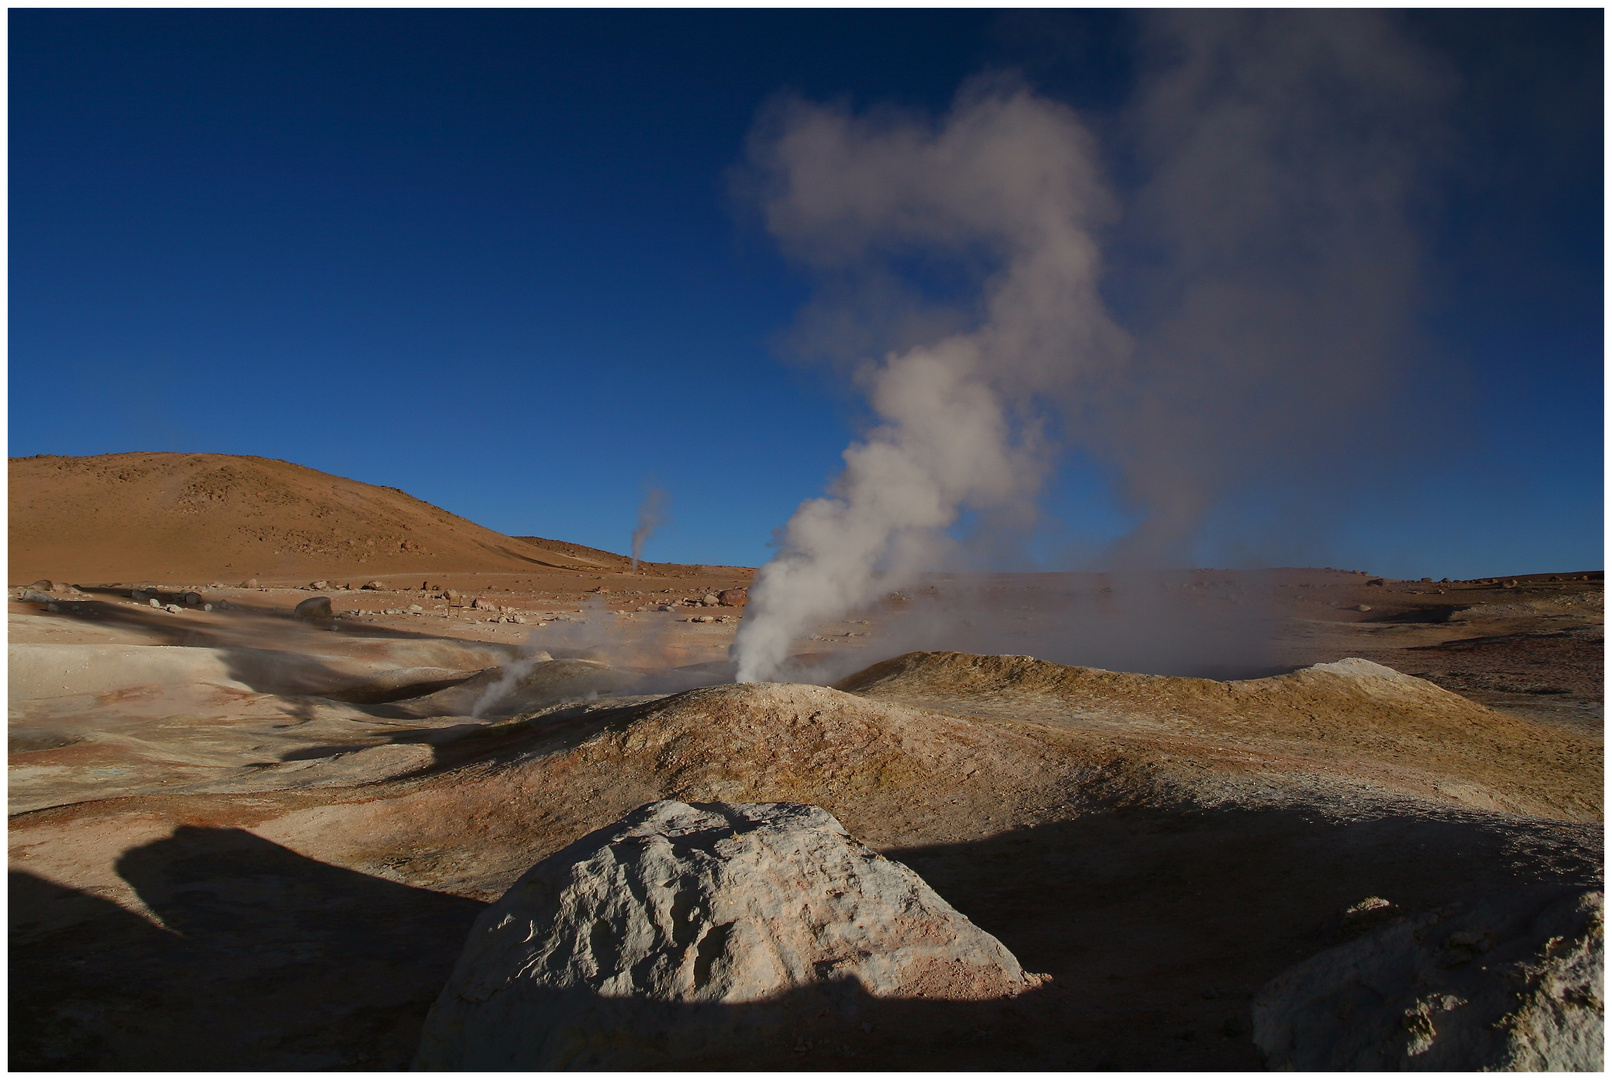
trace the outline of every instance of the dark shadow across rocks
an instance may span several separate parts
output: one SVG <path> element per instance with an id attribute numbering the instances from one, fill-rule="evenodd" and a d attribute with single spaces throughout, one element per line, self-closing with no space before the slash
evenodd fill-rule
<path id="1" fill-rule="evenodd" d="M 982 1003 L 871 999 L 856 986 L 818 986 L 776 1003 L 714 1007 L 735 1030 L 772 1025 L 761 1044 L 708 1050 L 638 1066 L 694 1069 L 875 1069 L 1250 1070 L 1262 1066 L 1250 1036 L 1249 1001 L 1270 978 L 1331 944 L 1339 912 L 1367 896 L 1384 896 L 1407 914 L 1536 882 L 1600 883 L 1602 872 L 1601 827 L 1457 812 L 1428 817 L 1425 806 L 1360 811 L 1347 821 L 1308 809 L 1177 809 L 1120 806 L 967 843 L 883 850 L 916 870 L 951 904 L 1004 943 L 1028 970 L 1050 973 L 1054 982 L 1016 998 Z M 482 904 L 319 863 L 240 830 L 182 827 L 172 837 L 128 852 L 117 867 L 167 930 L 100 899 L 17 872 L 11 876 L 11 1062 L 21 1069 L 365 1069 L 405 1067 L 412 1058 L 426 1010 L 441 990 Z M 628 1030 L 692 1007 L 615 1000 Z"/>

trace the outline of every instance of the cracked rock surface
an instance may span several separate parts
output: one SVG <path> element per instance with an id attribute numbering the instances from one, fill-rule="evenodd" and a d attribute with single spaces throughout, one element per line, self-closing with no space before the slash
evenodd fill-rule
<path id="1" fill-rule="evenodd" d="M 914 872 L 855 841 L 828 811 L 802 804 L 686 803 L 668 800 L 647 805 L 537 864 L 478 919 L 453 975 L 426 1022 L 416 1067 L 464 1070 L 580 1068 L 629 1069 L 699 1062 L 716 1049 L 723 1055 L 811 1035 L 814 1019 L 846 1021 L 868 997 L 970 1002 L 1009 997 L 1044 981 L 1024 971 L 1005 946 L 957 912 Z"/>
<path id="2" fill-rule="evenodd" d="M 1603 1064 L 1604 897 L 1602 890 L 1542 885 L 1424 913 L 1322 953 L 1282 973 L 1266 986 L 1254 1003 L 1254 1038 L 1272 1069 L 1400 1071 L 1601 1071 Z"/>

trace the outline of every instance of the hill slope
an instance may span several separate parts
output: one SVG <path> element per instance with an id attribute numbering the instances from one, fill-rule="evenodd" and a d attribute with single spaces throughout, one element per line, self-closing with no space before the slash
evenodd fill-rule
<path id="1" fill-rule="evenodd" d="M 237 455 L 139 452 L 83 457 L 41 456 L 9 460 L 9 578 L 18 584 L 45 577 L 100 583 L 164 575 L 178 579 L 437 573 L 449 571 L 597 570 L 597 560 L 497 533 L 399 491 L 342 478 L 283 461 Z"/>

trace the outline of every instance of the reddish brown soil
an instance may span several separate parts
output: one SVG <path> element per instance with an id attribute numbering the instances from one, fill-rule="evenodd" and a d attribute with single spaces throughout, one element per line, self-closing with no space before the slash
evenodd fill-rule
<path id="1" fill-rule="evenodd" d="M 627 570 L 627 558 L 566 542 L 504 536 L 397 490 L 361 483 L 278 460 L 220 454 L 124 453 L 89 457 L 40 456 L 9 460 L 9 581 L 16 585 L 43 579 L 81 584 L 129 582 L 227 583 L 256 579 L 263 585 L 301 585 L 313 580 L 383 580 L 406 588 L 425 579 L 454 588 L 562 588 L 585 579 L 592 585 Z M 645 563 L 643 578 L 689 579 L 707 569 Z M 748 576 L 741 568 L 714 568 L 721 582 Z"/>

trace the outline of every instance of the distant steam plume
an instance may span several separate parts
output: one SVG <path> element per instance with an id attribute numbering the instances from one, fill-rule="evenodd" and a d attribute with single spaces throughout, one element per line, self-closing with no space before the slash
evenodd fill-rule
<path id="1" fill-rule="evenodd" d="M 1300 501 L 1317 485 L 1300 470 L 1325 465 L 1349 437 L 1359 410 L 1403 363 L 1420 253 L 1413 219 L 1419 161 L 1436 141 L 1448 80 L 1380 12 L 1341 12 L 1159 13 L 1146 24 L 1144 78 L 1115 132 L 1144 177 L 1118 195 L 1103 182 L 1096 142 L 1073 111 L 1003 77 L 968 83 L 941 121 L 885 109 L 864 115 L 791 99 L 759 123 L 749 151 L 753 194 L 782 249 L 818 275 L 819 288 L 798 329 L 806 348 L 832 359 L 862 358 L 857 373 L 877 422 L 844 453 L 845 468 L 825 497 L 804 501 L 782 532 L 780 553 L 758 573 L 734 649 L 741 682 L 775 677 L 798 637 L 948 563 L 951 530 L 965 514 L 1022 525 L 1034 520 L 1037 496 L 1064 440 L 1112 470 L 1121 497 L 1144 517 L 1111 557 L 1132 570 L 1186 562 L 1210 510 L 1256 488 Z M 1103 282 L 1126 317 L 1121 327 L 1098 288 Z"/>
<path id="2" fill-rule="evenodd" d="M 639 507 L 637 524 L 632 534 L 631 555 L 631 564 L 632 572 L 637 572 L 644 545 L 663 522 L 669 501 L 666 492 L 658 487 L 652 487 L 647 492 Z"/>

